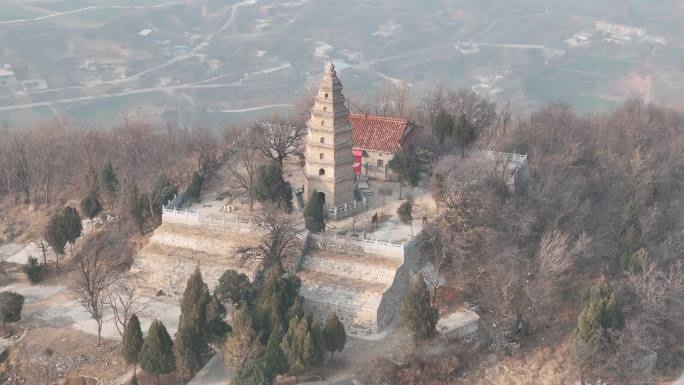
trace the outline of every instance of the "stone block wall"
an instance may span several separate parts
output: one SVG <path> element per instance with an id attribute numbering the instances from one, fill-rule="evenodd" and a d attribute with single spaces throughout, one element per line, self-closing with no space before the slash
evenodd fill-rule
<path id="1" fill-rule="evenodd" d="M 143 271 L 147 274 L 146 285 L 147 289 L 154 292 L 161 290 L 170 295 L 182 294 L 187 280 L 194 270 L 199 267 L 205 281 L 210 289 L 214 288 L 220 277 L 226 270 L 231 269 L 246 274 L 252 280 L 260 264 L 256 261 L 244 261 L 235 253 L 238 246 L 243 245 L 256 244 L 257 240 L 253 237 L 229 231 L 225 228 L 206 227 L 173 223 L 163 223 L 155 232 L 147 244 L 141 251 L 136 261 L 136 268 Z"/>
<path id="2" fill-rule="evenodd" d="M 416 241 L 403 245 L 404 257 L 399 259 L 392 253 L 389 257 L 365 253 L 360 250 L 341 252 L 338 247 L 329 247 L 323 250 L 317 249 L 305 256 L 299 276 L 302 280 L 302 287 L 299 293 L 305 298 L 304 307 L 306 311 L 311 312 L 319 319 L 325 319 L 332 311 L 336 313 L 351 333 L 358 334 L 368 334 L 380 331 L 385 328 L 398 318 L 400 305 L 408 291 L 410 279 L 418 269 L 418 250 Z"/>
<path id="3" fill-rule="evenodd" d="M 315 318 L 322 321 L 332 313 L 336 313 L 341 321 L 350 333 L 364 333 L 377 331 L 376 315 L 381 299 L 381 293 L 366 291 L 358 287 L 343 286 L 324 282 L 313 282 L 304 278 L 300 293 L 304 299 L 303 305 L 305 312 L 313 314 Z"/>
<path id="4" fill-rule="evenodd" d="M 419 269 L 419 262 L 420 258 L 418 240 L 416 239 L 405 246 L 404 262 L 397 270 L 391 286 L 384 292 L 382 300 L 377 311 L 377 319 L 378 327 L 382 329 L 388 326 L 394 321 L 399 319 L 399 314 L 402 302 L 408 293 L 411 279 L 416 274 Z"/>
<path id="5" fill-rule="evenodd" d="M 394 280 L 395 274 L 401 263 L 393 260 L 385 260 L 371 256 L 364 256 L 356 254 L 350 254 L 340 257 L 331 253 L 326 256 L 327 253 L 317 253 L 305 257 L 302 267 L 303 269 L 321 272 L 328 274 L 390 285 Z"/>

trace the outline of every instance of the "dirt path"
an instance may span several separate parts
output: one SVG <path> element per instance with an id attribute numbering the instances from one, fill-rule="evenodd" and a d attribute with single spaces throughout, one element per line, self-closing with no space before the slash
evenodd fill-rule
<path id="1" fill-rule="evenodd" d="M 209 361 L 193 378 L 187 385 L 229 385 L 234 375 L 231 369 L 224 367 L 223 362 L 223 355 L 220 353 L 216 353 Z"/>

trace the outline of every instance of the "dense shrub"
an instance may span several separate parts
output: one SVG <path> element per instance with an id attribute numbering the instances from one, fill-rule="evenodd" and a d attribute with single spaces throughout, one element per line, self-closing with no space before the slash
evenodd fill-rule
<path id="1" fill-rule="evenodd" d="M 29 256 L 26 263 L 23 267 L 23 271 L 26 275 L 30 282 L 35 283 L 40 282 L 43 277 L 43 266 L 39 264 L 38 260 L 36 258 Z"/>

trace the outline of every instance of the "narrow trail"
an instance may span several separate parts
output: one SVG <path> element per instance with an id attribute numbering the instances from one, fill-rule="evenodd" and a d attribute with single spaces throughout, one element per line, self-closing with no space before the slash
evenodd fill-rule
<path id="1" fill-rule="evenodd" d="M 116 9 L 148 9 L 161 8 L 175 5 L 186 4 L 188 2 L 178 1 L 171 2 L 154 5 L 142 5 L 138 6 L 128 5 L 97 5 L 89 6 L 67 11 L 51 13 L 51 14 L 29 18 L 18 19 L 5 21 L 0 21 L 0 25 L 16 24 L 41 21 L 53 18 L 75 14 L 81 13 L 93 10 L 105 8 Z"/>
<path id="2" fill-rule="evenodd" d="M 471 43 L 475 40 L 474 39 L 488 32 L 496 26 L 500 22 L 502 22 L 522 19 L 541 16 L 547 15 L 551 13 L 547 7 L 543 12 L 541 12 L 511 17 L 501 18 L 497 18 L 492 21 L 485 29 L 472 35 L 466 42 Z"/>
<path id="3" fill-rule="evenodd" d="M 285 108 L 294 107 L 297 105 L 291 104 L 272 104 L 270 105 L 266 105 L 248 108 L 236 109 L 231 109 L 219 110 L 207 109 L 208 112 L 233 113 L 240 113 L 257 111 L 266 109 L 279 108 Z"/>

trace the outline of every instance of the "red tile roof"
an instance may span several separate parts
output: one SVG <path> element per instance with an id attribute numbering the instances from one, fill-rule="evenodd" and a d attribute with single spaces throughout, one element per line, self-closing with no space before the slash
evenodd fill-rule
<path id="1" fill-rule="evenodd" d="M 410 134 L 417 129 L 412 123 L 405 119 L 383 117 L 349 113 L 349 121 L 352 127 L 352 136 L 354 148 L 368 150 L 384 152 L 398 152 L 406 142 Z"/>

